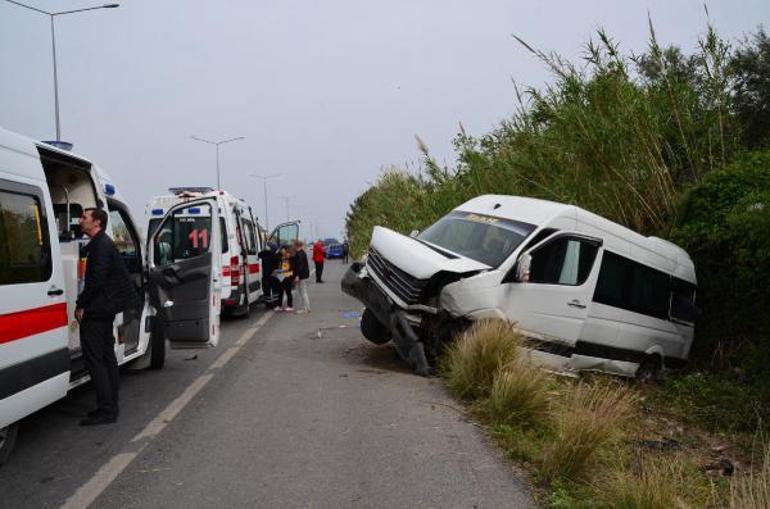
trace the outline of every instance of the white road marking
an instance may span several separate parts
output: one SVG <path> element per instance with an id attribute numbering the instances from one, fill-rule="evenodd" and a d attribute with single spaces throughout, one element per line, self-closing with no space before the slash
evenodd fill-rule
<path id="1" fill-rule="evenodd" d="M 153 439 L 182 411 L 207 384 L 213 377 L 215 373 L 227 364 L 232 358 L 259 330 L 274 314 L 271 310 L 260 318 L 254 326 L 244 332 L 234 345 L 221 354 L 213 364 L 200 376 L 178 397 L 163 410 L 137 435 L 132 439 L 131 443 L 147 440 L 137 451 L 120 453 L 115 456 L 98 470 L 90 480 L 79 488 L 64 504 L 61 509 L 78 509 L 88 507 L 128 466 L 149 443 Z"/>
<path id="2" fill-rule="evenodd" d="M 138 452 L 134 452 L 122 453 L 115 456 L 107 463 L 101 467 L 91 479 L 77 490 L 63 505 L 61 509 L 80 509 L 88 507 L 119 474 L 128 466 L 144 447 L 143 445 Z"/>

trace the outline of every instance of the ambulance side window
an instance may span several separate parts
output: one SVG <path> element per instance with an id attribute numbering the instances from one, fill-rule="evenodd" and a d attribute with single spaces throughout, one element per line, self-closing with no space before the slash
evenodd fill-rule
<path id="1" fill-rule="evenodd" d="M 49 234 L 44 207 L 40 198 L 42 194 L 39 189 L 31 186 L 11 184 L 14 189 L 0 189 L 0 285 L 43 282 L 50 278 L 52 270 Z"/>
<path id="2" fill-rule="evenodd" d="M 257 242 L 255 237 L 254 226 L 252 222 L 248 220 L 244 220 L 244 222 L 246 233 L 246 237 L 248 245 L 248 254 L 255 255 L 257 254 Z"/>
<path id="3" fill-rule="evenodd" d="M 177 210 L 161 224 L 154 239 L 154 265 L 163 265 L 173 262 L 193 258 L 209 252 L 210 248 L 211 222 L 211 208 L 207 203 Z"/>

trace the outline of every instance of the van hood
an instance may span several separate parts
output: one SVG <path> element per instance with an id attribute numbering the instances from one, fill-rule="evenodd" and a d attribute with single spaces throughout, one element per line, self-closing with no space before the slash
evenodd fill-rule
<path id="1" fill-rule="evenodd" d="M 452 258 L 440 253 L 417 240 L 380 226 L 375 226 L 370 244 L 379 254 L 399 268 L 418 279 L 427 279 L 441 271 L 460 273 L 492 269 L 490 266 L 452 252 Z"/>

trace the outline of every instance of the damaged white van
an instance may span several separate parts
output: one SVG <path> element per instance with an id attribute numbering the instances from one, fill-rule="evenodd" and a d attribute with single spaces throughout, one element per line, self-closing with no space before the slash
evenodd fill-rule
<path id="1" fill-rule="evenodd" d="M 563 370 L 597 370 L 626 376 L 653 377 L 663 368 L 681 368 L 688 358 L 698 311 L 695 306 L 696 274 L 688 253 L 670 242 L 654 237 L 646 237 L 576 206 L 517 196 L 483 195 L 466 202 L 419 234 L 408 237 L 382 227 L 375 227 L 365 263 L 353 265 L 342 280 L 343 291 L 359 299 L 366 307 L 360 325 L 365 338 L 382 345 L 392 339 L 400 355 L 420 374 L 428 374 L 442 343 L 477 319 L 497 318 L 509 321 L 530 341 L 534 354 L 541 362 Z"/>

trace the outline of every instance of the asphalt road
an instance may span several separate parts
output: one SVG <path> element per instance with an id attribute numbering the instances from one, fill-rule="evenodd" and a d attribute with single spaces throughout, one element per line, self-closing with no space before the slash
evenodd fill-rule
<path id="1" fill-rule="evenodd" d="M 90 385 L 76 389 L 65 399 L 23 420 L 15 453 L 0 471 L 0 507 L 76 507 L 89 504 L 98 508 L 319 507 L 409 507 L 464 508 L 531 507 L 528 486 L 449 397 L 438 380 L 413 376 L 397 359 L 391 346 L 371 346 L 356 328 L 361 306 L 338 289 L 344 265 L 336 261 L 326 263 L 326 284 L 309 286 L 313 312 L 307 315 L 253 312 L 250 318 L 223 322 L 220 346 L 208 351 L 170 351 L 164 370 L 121 374 L 121 418 L 117 424 L 92 428 L 77 427 L 78 418 L 94 404 Z"/>

